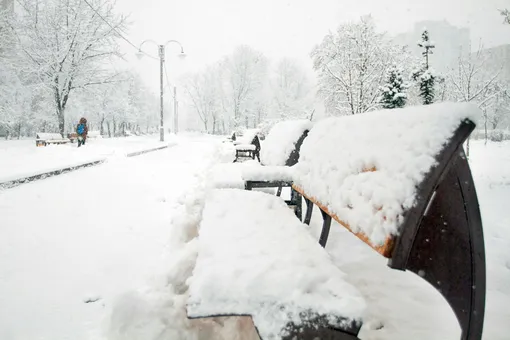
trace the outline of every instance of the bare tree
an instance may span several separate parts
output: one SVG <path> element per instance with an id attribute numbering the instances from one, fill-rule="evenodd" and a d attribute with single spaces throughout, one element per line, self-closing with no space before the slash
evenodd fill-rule
<path id="1" fill-rule="evenodd" d="M 500 14 L 504 17 L 504 23 L 506 24 L 510 24 L 510 11 L 507 9 L 503 9 L 505 10 L 500 10 Z"/>
<path id="2" fill-rule="evenodd" d="M 474 101 L 480 103 L 484 100 L 489 88 L 495 83 L 500 73 L 500 70 L 492 73 L 487 72 L 487 59 L 483 52 L 482 44 L 475 55 L 468 53 L 465 57 L 460 51 L 457 68 L 451 71 L 448 77 L 451 84 L 451 94 L 456 101 L 469 102 Z"/>
<path id="3" fill-rule="evenodd" d="M 243 116 L 249 111 L 249 103 L 255 96 L 256 92 L 262 88 L 265 82 L 267 74 L 267 59 L 259 52 L 246 45 L 243 45 L 236 48 L 233 54 L 225 59 L 223 63 L 226 71 L 227 94 L 231 100 L 230 101 L 234 118 L 234 125 L 238 126 L 242 120 Z"/>
<path id="4" fill-rule="evenodd" d="M 32 82 L 39 82 L 52 92 L 54 98 L 55 112 L 58 122 L 60 133 L 64 135 L 65 125 L 65 111 L 72 92 L 78 89 L 94 85 L 104 84 L 115 81 L 115 75 L 105 69 L 105 63 L 113 58 L 119 56 L 118 47 L 116 40 L 118 33 L 123 31 L 125 27 L 125 20 L 114 13 L 114 3 L 109 0 L 18 0 L 21 10 L 16 19 L 11 22 L 11 27 L 17 38 L 23 57 L 20 61 L 20 65 L 30 78 Z"/>
<path id="5" fill-rule="evenodd" d="M 212 122 L 212 134 L 216 133 L 218 128 L 220 108 L 221 104 L 218 91 L 221 83 L 217 76 L 217 66 L 209 66 L 202 72 L 189 75 L 185 81 L 184 90 L 191 102 L 193 107 L 204 125 L 205 132 L 209 132 L 210 122 Z"/>
<path id="6" fill-rule="evenodd" d="M 280 118 L 289 117 L 299 117 L 304 116 L 310 111 L 312 102 L 312 87 L 310 81 L 300 66 L 292 59 L 284 58 L 277 63 L 274 74 L 272 84 L 273 93 L 272 97 L 274 109 Z"/>
<path id="7" fill-rule="evenodd" d="M 496 90 L 496 81 L 499 76 L 501 69 L 494 72 L 488 71 L 487 58 L 483 51 L 481 42 L 480 46 L 476 54 L 468 53 L 465 57 L 460 50 L 458 61 L 457 69 L 451 70 L 448 79 L 451 86 L 451 95 L 454 100 L 464 102 L 476 102 L 483 111 L 483 116 L 485 123 L 485 134 L 487 137 L 487 122 L 488 116 L 487 111 L 491 103 L 491 99 L 495 98 L 500 90 Z M 467 144 L 467 154 L 469 157 L 469 143 L 470 139 L 468 137 Z"/>

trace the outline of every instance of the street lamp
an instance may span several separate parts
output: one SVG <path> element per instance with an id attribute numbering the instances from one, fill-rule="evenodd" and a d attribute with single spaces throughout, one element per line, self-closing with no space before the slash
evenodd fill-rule
<path id="1" fill-rule="evenodd" d="M 160 65 L 160 141 L 164 142 L 164 131 L 163 108 L 164 102 L 163 97 L 163 77 L 165 57 L 165 47 L 170 43 L 175 43 L 179 45 L 181 49 L 179 56 L 182 59 L 186 57 L 183 47 L 181 43 L 175 40 L 168 40 L 165 44 L 161 45 L 152 40 L 146 40 L 140 44 L 139 50 L 137 54 L 136 54 L 139 60 L 146 54 L 142 50 L 143 45 L 147 42 L 153 43 L 158 46 Z"/>

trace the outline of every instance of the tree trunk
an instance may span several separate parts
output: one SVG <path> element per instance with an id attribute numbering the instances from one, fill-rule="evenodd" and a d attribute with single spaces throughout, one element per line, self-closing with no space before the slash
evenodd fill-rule
<path id="1" fill-rule="evenodd" d="M 109 139 L 110 138 L 112 137 L 111 131 L 111 128 L 110 121 L 105 122 L 107 123 L 107 127 Z"/>
<path id="2" fill-rule="evenodd" d="M 484 145 L 487 145 L 488 136 L 487 125 L 487 121 L 488 119 L 486 110 L 485 107 L 483 111 L 484 113 L 484 125 L 485 137 L 485 141 Z"/>
<path id="3" fill-rule="evenodd" d="M 59 131 L 62 137 L 64 137 L 65 129 L 65 119 L 63 109 L 57 109 L 57 115 L 59 126 Z"/>
<path id="4" fill-rule="evenodd" d="M 105 118 L 104 115 L 100 121 L 99 125 L 100 131 L 100 132 L 101 137 L 104 133 L 104 124 Z"/>

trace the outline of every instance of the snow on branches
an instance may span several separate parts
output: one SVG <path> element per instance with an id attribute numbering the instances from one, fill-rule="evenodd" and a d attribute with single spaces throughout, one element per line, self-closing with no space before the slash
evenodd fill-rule
<path id="1" fill-rule="evenodd" d="M 337 30 L 326 35 L 321 44 L 315 47 L 311 54 L 314 64 L 314 69 L 318 72 L 319 93 L 324 98 L 326 107 L 329 112 L 335 114 L 359 114 L 373 109 L 379 106 L 380 86 L 384 81 L 386 71 L 397 58 L 400 51 L 387 39 L 385 35 L 376 31 L 375 24 L 372 18 L 368 16 L 362 18 L 360 22 L 343 24 L 339 26 Z"/>
<path id="2" fill-rule="evenodd" d="M 44 2 L 33 0 L 19 0 L 20 11 L 10 25 L 17 38 L 18 46 L 21 51 L 18 63 L 33 83 L 39 83 L 52 93 L 55 107 L 54 111 L 58 120 L 60 133 L 64 134 L 65 122 L 65 111 L 71 94 L 74 90 L 115 81 L 116 75 L 106 70 L 105 64 L 120 55 L 117 42 L 118 32 L 122 32 L 125 27 L 125 19 L 114 13 L 114 3 L 110 0 L 91 0 L 86 3 L 79 0 L 48 0 Z"/>

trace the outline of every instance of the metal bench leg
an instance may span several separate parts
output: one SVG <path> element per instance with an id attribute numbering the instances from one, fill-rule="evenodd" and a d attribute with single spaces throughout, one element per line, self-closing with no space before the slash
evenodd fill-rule
<path id="1" fill-rule="evenodd" d="M 328 239 L 332 218 L 321 209 L 321 213 L 323 218 L 323 224 L 322 231 L 320 236 L 319 243 L 324 249 L 325 247 Z"/>
<path id="2" fill-rule="evenodd" d="M 277 192 L 276 196 L 279 197 L 281 196 L 282 190 L 282 186 L 279 186 Z"/>
<path id="3" fill-rule="evenodd" d="M 307 208 L 305 216 L 304 223 L 308 225 L 310 224 L 313 210 L 313 202 L 310 200 L 306 198 L 305 197 L 305 201 Z"/>
<path id="4" fill-rule="evenodd" d="M 293 189 L 291 187 L 291 200 L 292 204 L 296 206 L 295 210 L 295 214 L 301 222 L 302 218 L 302 198 L 301 194 L 297 192 Z"/>

